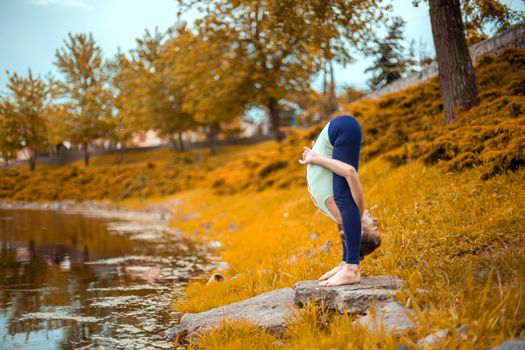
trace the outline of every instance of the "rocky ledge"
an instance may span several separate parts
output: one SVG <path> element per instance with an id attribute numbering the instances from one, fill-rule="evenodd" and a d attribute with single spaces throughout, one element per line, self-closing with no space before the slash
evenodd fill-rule
<path id="1" fill-rule="evenodd" d="M 364 277 L 360 282 L 356 284 L 331 287 L 321 287 L 318 280 L 298 281 L 294 286 L 295 295 L 294 300 L 295 304 L 301 307 L 308 303 L 313 301 L 317 304 L 324 303 L 324 305 L 330 309 L 348 313 L 365 314 L 369 308 L 371 302 L 383 302 L 392 298 L 396 290 L 402 286 L 402 281 L 396 277 L 386 276 L 376 276 L 372 277 Z"/>
<path id="2" fill-rule="evenodd" d="M 183 314 L 178 325 L 168 330 L 165 334 L 172 339 L 184 339 L 188 340 L 193 336 L 205 331 L 211 330 L 223 321 L 229 320 L 250 322 L 275 335 L 281 335 L 284 331 L 294 312 L 294 307 L 303 307 L 312 301 L 317 305 L 323 304 L 328 308 L 336 312 L 363 315 L 354 322 L 359 322 L 370 329 L 378 328 L 381 322 L 387 331 L 402 331 L 414 327 L 413 316 L 413 311 L 396 302 L 394 298 L 395 291 L 402 286 L 402 281 L 396 277 L 388 276 L 375 276 L 373 277 L 363 277 L 360 283 L 351 285 L 332 287 L 321 287 L 318 280 L 301 281 L 295 284 L 293 288 L 286 288 L 270 291 L 242 301 L 226 305 L 195 314 L 191 313 Z"/>
<path id="3" fill-rule="evenodd" d="M 246 321 L 257 325 L 275 335 L 281 335 L 286 327 L 287 318 L 291 311 L 291 306 L 294 300 L 294 292 L 292 288 L 283 288 L 258 295 L 249 299 L 215 308 L 199 313 L 187 313 L 182 315 L 179 324 L 167 331 L 168 337 L 174 339 L 184 337 L 188 338 L 199 333 L 210 330 L 219 325 L 221 321 L 231 320 L 236 321 Z"/>

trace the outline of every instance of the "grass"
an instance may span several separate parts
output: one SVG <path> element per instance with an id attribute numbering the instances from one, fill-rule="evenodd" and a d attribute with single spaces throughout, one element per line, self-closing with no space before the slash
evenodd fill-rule
<path id="1" fill-rule="evenodd" d="M 120 156 L 114 155 L 92 156 L 91 165 L 85 168 L 81 160 L 65 166 L 47 166 L 39 165 L 36 171 L 32 173 L 24 166 L 18 166 L 5 171 L 0 171 L 0 199 L 20 201 L 49 201 L 70 199 L 75 200 L 106 200 L 117 201 L 122 194 L 131 186 L 129 197 L 139 197 L 141 193 L 145 197 L 165 196 L 191 188 L 200 187 L 210 187 L 210 180 L 206 177 L 210 170 L 239 157 L 244 158 L 245 154 L 271 147 L 276 141 L 269 141 L 251 146 L 219 146 L 219 156 L 210 156 L 208 149 L 199 149 L 183 152 L 176 152 L 168 150 L 161 150 L 125 153 Z M 132 186 L 137 183 L 139 175 L 145 176 L 143 186 Z"/>
<path id="2" fill-rule="evenodd" d="M 418 305 L 428 305 L 420 313 L 421 322 L 415 333 L 400 340 L 409 345 L 432 331 L 443 328 L 454 329 L 462 324 L 468 324 L 471 333 L 459 345 L 453 336 L 448 338 L 446 346 L 454 348 L 478 348 L 493 345 L 506 338 L 525 335 L 525 311 L 522 304 L 525 275 L 524 233 L 525 209 L 519 203 L 525 202 L 524 170 L 493 177 L 485 181 L 480 180 L 481 166 L 459 173 L 443 174 L 438 168 L 425 166 L 421 161 L 395 167 L 383 160 L 378 159 L 364 164 L 360 172 L 367 199 L 367 205 L 378 218 L 383 240 L 382 247 L 362 262 L 363 275 L 396 275 L 408 282 L 408 290 L 399 297 L 417 309 Z M 227 281 L 210 286 L 200 282 L 190 283 L 183 299 L 174 300 L 173 308 L 182 312 L 197 312 L 247 298 L 269 290 L 290 286 L 298 280 L 316 278 L 340 261 L 341 251 L 339 247 L 336 225 L 315 208 L 305 189 L 265 190 L 253 195 L 217 195 L 208 190 L 191 191 L 180 195 L 182 215 L 193 212 L 199 213 L 198 218 L 175 224 L 192 235 L 222 242 L 221 255 L 232 267 L 226 273 Z M 315 327 L 305 320 L 290 329 L 285 342 L 289 348 L 302 348 L 307 344 L 313 348 L 359 348 L 374 341 L 390 342 L 391 335 L 381 334 L 372 335 L 353 329 L 344 318 L 329 326 Z M 238 348 L 219 332 L 206 336 L 200 345 L 204 348 L 213 340 L 225 348 Z M 315 250 L 329 239 L 335 243 L 328 254 Z M 416 287 L 432 291 L 431 297 L 419 296 L 415 293 Z M 259 345 L 262 350 L 276 339 L 269 339 Z M 232 222 L 240 229 L 232 231 L 228 228 Z M 240 332 L 231 339 L 241 339 L 245 333 Z M 310 239 L 311 233 L 318 233 L 318 238 Z M 355 332 L 361 332 L 358 338 L 353 337 Z M 348 334 L 339 334 L 345 328 Z"/>
<path id="3" fill-rule="evenodd" d="M 352 316 L 331 316 L 321 307 L 298 310 L 282 340 L 244 323 L 229 323 L 196 339 L 189 347 L 211 349 L 330 349 L 361 349 L 394 348 L 397 342 L 415 349 L 417 340 L 439 329 L 447 329 L 452 332 L 437 348 L 466 349 L 489 348 L 510 337 L 525 337 L 525 251 L 525 186 L 525 49 L 509 49 L 497 56 L 485 56 L 476 67 L 481 103 L 468 111 L 459 111 L 458 120 L 451 126 L 443 126 L 437 79 L 372 101 L 363 101 L 347 106 L 348 113 L 358 117 L 363 129 L 363 144 L 360 171 L 367 206 L 378 219 L 383 245 L 361 263 L 362 275 L 394 275 L 404 279 L 407 288 L 399 292 L 398 299 L 416 311 L 419 321 L 416 329 L 397 337 L 380 329 L 373 333 L 352 324 Z M 148 199 L 142 204 L 127 199 L 125 205 L 138 207 L 149 203 L 170 203 L 175 214 L 173 223 L 194 240 L 222 242 L 218 253 L 231 266 L 225 273 L 226 281 L 207 285 L 202 281 L 194 281 L 187 286 L 184 297 L 173 299 L 173 309 L 183 312 L 197 312 L 244 299 L 273 289 L 292 286 L 298 280 L 315 279 L 341 261 L 341 253 L 336 225 L 315 207 L 306 191 L 305 168 L 297 162 L 303 146 L 308 146 L 325 124 L 321 123 L 306 130 L 290 130 L 287 139 L 281 144 L 271 141 L 249 146 L 220 147 L 218 157 L 208 157 L 205 150 L 182 153 L 162 151 L 124 156 L 116 167 L 112 156 L 94 157 L 92 167 L 85 169 L 78 163 L 63 167 L 42 167 L 33 174 L 21 167 L 0 173 L 0 198 L 9 200 L 116 199 L 141 172 L 146 178 L 144 193 Z M 468 333 L 458 339 L 453 332 L 460 325 L 468 326 Z M 429 296 L 415 292 L 419 287 L 432 292 Z M 332 244 L 328 253 L 321 249 L 330 240 Z M 140 193 L 136 190 L 129 194 L 135 198 Z"/>

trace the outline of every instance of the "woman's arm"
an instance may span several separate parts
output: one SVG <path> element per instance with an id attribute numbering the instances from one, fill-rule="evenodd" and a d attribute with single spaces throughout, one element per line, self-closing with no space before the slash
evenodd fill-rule
<path id="1" fill-rule="evenodd" d="M 353 166 L 338 160 L 323 156 L 313 151 L 307 147 L 304 147 L 303 160 L 299 160 L 299 163 L 304 164 L 315 164 L 326 168 L 340 176 L 344 177 L 348 183 L 354 200 L 359 210 L 361 217 L 364 210 L 364 197 L 362 188 L 357 172 Z"/>

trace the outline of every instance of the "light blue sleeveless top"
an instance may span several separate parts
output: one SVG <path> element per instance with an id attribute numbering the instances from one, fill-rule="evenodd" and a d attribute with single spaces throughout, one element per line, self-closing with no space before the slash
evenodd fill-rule
<path id="1" fill-rule="evenodd" d="M 308 190 L 314 203 L 320 210 L 322 212 L 338 224 L 340 224 L 327 208 L 325 202 L 326 198 L 333 196 L 333 172 L 326 168 L 313 164 L 307 164 L 306 178 Z M 313 151 L 321 155 L 332 158 L 333 147 L 329 140 L 328 131 L 329 121 L 322 129 L 312 148 Z"/>

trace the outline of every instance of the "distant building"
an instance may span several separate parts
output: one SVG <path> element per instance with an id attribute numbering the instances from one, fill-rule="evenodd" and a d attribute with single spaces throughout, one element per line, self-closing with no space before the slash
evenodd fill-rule
<path id="1" fill-rule="evenodd" d="M 131 143 L 135 146 L 140 147 L 150 147 L 157 146 L 161 145 L 165 143 L 164 139 L 158 136 L 158 133 L 154 130 L 147 130 L 146 132 L 142 133 L 134 133 L 132 137 Z"/>

